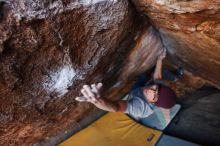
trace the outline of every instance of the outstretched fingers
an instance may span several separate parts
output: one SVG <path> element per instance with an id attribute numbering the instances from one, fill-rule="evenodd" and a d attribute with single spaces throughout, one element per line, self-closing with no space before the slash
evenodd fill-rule
<path id="1" fill-rule="evenodd" d="M 94 84 L 92 84 L 91 87 L 92 92 L 96 93 L 97 95 L 98 91 L 97 86 Z"/>
<path id="2" fill-rule="evenodd" d="M 81 92 L 85 98 L 89 99 L 90 98 L 88 94 L 84 88 L 80 90 L 82 91 Z"/>
<path id="3" fill-rule="evenodd" d="M 100 99 L 100 95 L 99 92 L 103 85 L 101 84 L 103 83 L 99 83 L 97 84 L 92 84 L 91 86 L 87 85 L 84 85 L 82 89 L 81 88 L 81 92 L 83 96 L 79 97 L 76 97 L 75 99 L 80 102 L 88 102 L 95 103 L 98 99 L 99 97 Z"/>
<path id="4" fill-rule="evenodd" d="M 96 94 L 96 98 L 100 98 L 100 92 L 99 94 L 101 87 L 99 86 L 97 85 L 99 84 L 95 85 L 97 84 L 92 84 L 91 87 L 93 93 Z"/>
<path id="5" fill-rule="evenodd" d="M 74 99 L 80 102 L 87 102 L 88 101 L 87 98 L 86 98 L 84 96 L 78 97 L 77 97 Z"/>
<path id="6" fill-rule="evenodd" d="M 81 89 L 81 92 L 86 99 L 86 101 L 91 102 L 91 98 L 85 89 L 83 89 L 85 88 Z"/>
<path id="7" fill-rule="evenodd" d="M 98 83 L 96 86 L 99 91 L 102 87 L 104 85 L 102 83 Z"/>
<path id="8" fill-rule="evenodd" d="M 85 85 L 84 84 L 83 88 L 87 94 L 90 100 L 92 101 L 96 101 L 95 94 L 93 93 L 91 88 L 89 87 L 91 86 Z"/>

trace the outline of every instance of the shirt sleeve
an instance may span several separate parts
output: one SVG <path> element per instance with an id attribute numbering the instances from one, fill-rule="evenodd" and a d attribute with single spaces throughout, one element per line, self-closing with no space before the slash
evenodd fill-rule
<path id="1" fill-rule="evenodd" d="M 149 106 L 145 103 L 144 102 L 142 99 L 136 98 L 132 98 L 132 99 L 128 101 L 127 110 L 126 108 L 126 113 L 135 118 L 135 119 L 139 118 L 146 117 L 152 113 L 152 111 Z"/>

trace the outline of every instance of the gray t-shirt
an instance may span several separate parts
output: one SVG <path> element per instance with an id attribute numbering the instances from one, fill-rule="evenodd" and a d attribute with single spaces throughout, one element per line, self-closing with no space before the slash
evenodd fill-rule
<path id="1" fill-rule="evenodd" d="M 130 116 L 137 120 L 141 118 L 143 118 L 147 117 L 152 114 L 155 107 L 154 105 L 147 102 L 143 93 L 143 88 L 139 87 L 140 88 L 137 88 L 133 90 L 129 93 L 129 96 L 127 108 L 125 113 L 129 114 L 129 116 Z"/>

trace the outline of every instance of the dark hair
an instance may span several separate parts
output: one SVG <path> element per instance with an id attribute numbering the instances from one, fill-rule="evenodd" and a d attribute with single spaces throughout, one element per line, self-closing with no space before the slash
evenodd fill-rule
<path id="1" fill-rule="evenodd" d="M 156 82 L 154 81 L 156 80 L 151 80 L 145 84 L 149 87 L 150 86 L 157 85 L 158 89 L 158 93 L 161 87 L 161 84 L 160 84 Z"/>

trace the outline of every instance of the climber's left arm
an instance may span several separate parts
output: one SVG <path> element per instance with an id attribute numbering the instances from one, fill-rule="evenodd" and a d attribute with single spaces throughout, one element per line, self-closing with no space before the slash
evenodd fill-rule
<path id="1" fill-rule="evenodd" d="M 154 80 L 161 80 L 162 78 L 162 70 L 163 60 L 166 56 L 166 49 L 164 48 L 162 52 L 158 57 L 156 64 L 155 70 L 153 76 Z"/>

